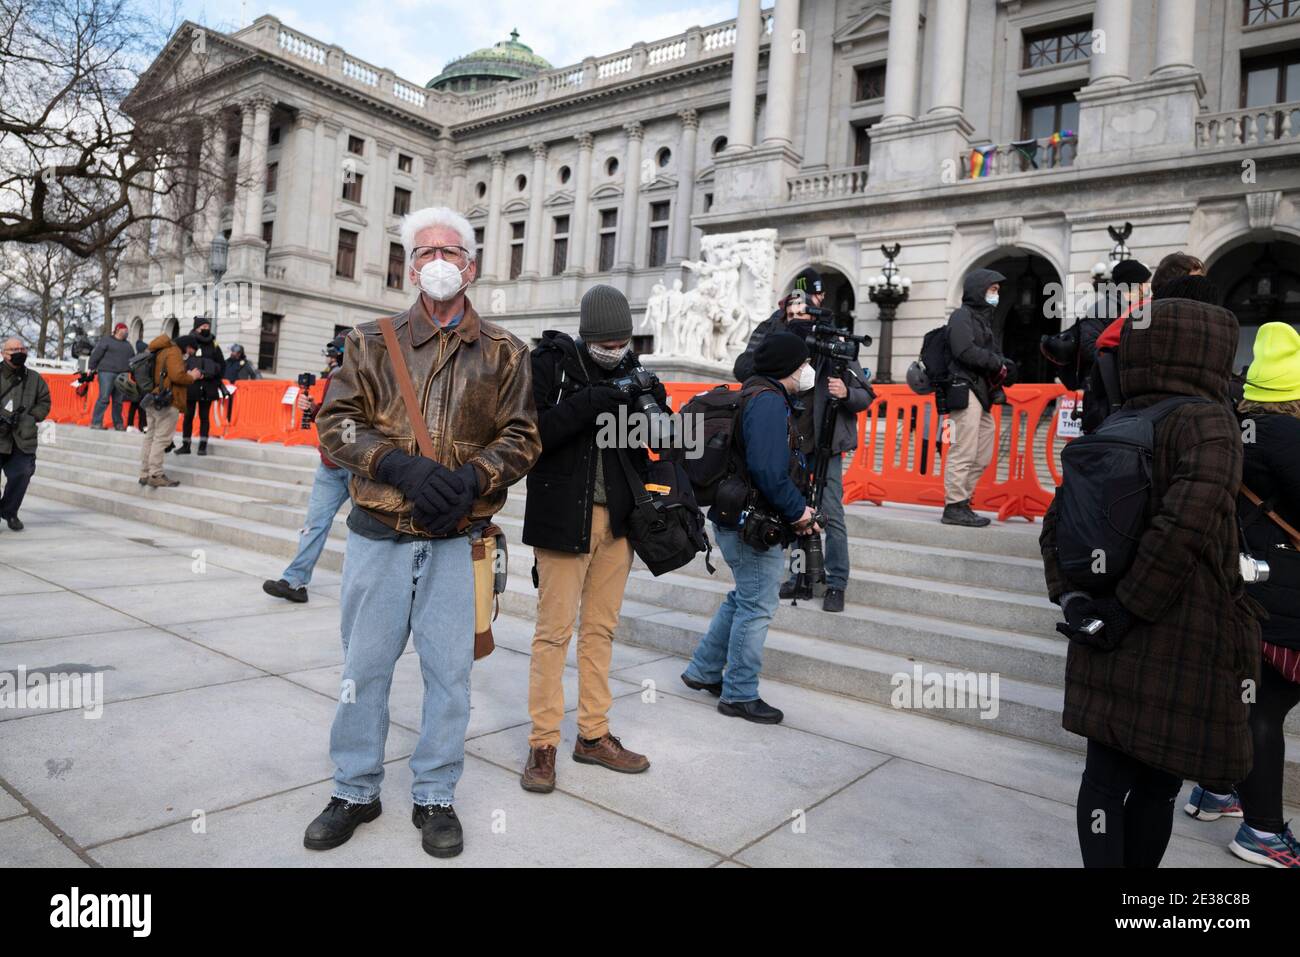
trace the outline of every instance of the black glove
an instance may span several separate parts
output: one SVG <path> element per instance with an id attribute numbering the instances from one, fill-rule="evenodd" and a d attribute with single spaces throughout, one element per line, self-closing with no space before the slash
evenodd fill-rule
<path id="1" fill-rule="evenodd" d="M 1115 596 L 1093 598 L 1080 594 L 1066 601 L 1063 607 L 1066 622 L 1056 624 L 1056 630 L 1068 638 L 1101 651 L 1109 651 L 1117 647 L 1133 625 L 1134 618 Z M 1100 620 L 1103 626 L 1093 635 L 1083 630 L 1086 623 L 1092 619 Z"/>
<path id="2" fill-rule="evenodd" d="M 455 531 L 462 518 L 469 514 L 473 502 L 478 495 L 478 475 L 472 464 L 466 463 L 453 472 L 445 469 L 431 477 L 429 485 L 430 491 L 428 495 L 417 497 L 415 504 L 415 520 L 432 535 L 443 536 Z"/>
<path id="3" fill-rule="evenodd" d="M 607 384 L 601 383 L 588 386 L 575 394 L 575 399 L 584 406 L 592 420 L 604 413 L 616 413 L 619 406 L 625 403 L 626 398 L 623 392 L 614 386 Z"/>
<path id="4" fill-rule="evenodd" d="M 394 450 L 381 459 L 375 476 L 381 481 L 396 487 L 412 502 L 416 520 L 427 529 L 432 522 L 441 523 L 441 517 L 450 512 L 462 493 L 463 480 L 434 460 L 419 455 L 413 456 L 401 450 Z"/>

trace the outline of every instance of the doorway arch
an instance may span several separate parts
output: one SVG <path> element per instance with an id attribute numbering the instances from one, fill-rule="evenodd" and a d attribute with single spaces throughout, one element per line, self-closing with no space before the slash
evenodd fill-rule
<path id="1" fill-rule="evenodd" d="M 1017 383 L 1052 383 L 1057 369 L 1043 355 L 1040 349 L 1042 335 L 1053 335 L 1060 331 L 1061 317 L 1058 312 L 1061 297 L 1052 295 L 1053 287 L 1061 289 L 1061 275 L 1048 259 L 1036 253 L 1016 248 L 981 266 L 1002 274 L 1007 280 L 1000 285 L 999 304 L 994 311 L 993 322 L 994 340 L 1003 355 L 1015 362 L 1018 370 Z"/>
<path id="2" fill-rule="evenodd" d="M 1224 306 L 1234 312 L 1240 325 L 1240 336 L 1233 370 L 1240 370 L 1249 364 L 1253 356 L 1253 343 L 1260 324 L 1277 321 L 1285 322 L 1300 331 L 1300 243 L 1287 239 L 1274 238 L 1244 243 L 1217 253 L 1211 259 L 1208 275 L 1217 287 Z"/>
<path id="3" fill-rule="evenodd" d="M 856 292 L 853 282 L 836 266 L 818 263 L 809 264 L 822 276 L 824 295 L 823 307 L 834 313 L 834 321 L 837 326 L 849 332 L 854 332 L 856 301 Z M 793 290 L 793 277 L 782 295 L 787 295 Z"/>

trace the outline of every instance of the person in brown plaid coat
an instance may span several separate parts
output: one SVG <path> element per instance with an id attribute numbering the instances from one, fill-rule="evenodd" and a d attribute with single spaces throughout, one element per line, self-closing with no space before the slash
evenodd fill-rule
<path id="1" fill-rule="evenodd" d="M 1214 401 L 1179 406 L 1157 426 L 1153 459 L 1152 520 L 1139 543 L 1134 562 L 1111 596 L 1087 596 L 1090 616 L 1100 617 L 1118 646 L 1109 652 L 1072 640 L 1067 655 L 1063 727 L 1088 739 L 1087 758 L 1076 812 L 1085 866 L 1157 866 L 1168 844 L 1176 796 L 1184 778 L 1221 783 L 1225 791 L 1250 771 L 1249 692 L 1259 682 L 1260 636 L 1256 604 L 1246 596 L 1240 572 L 1235 500 L 1242 473 L 1242 437 L 1226 397 L 1239 327 L 1233 313 L 1215 305 L 1213 285 L 1203 277 L 1188 277 L 1180 297 L 1156 300 L 1148 321 L 1127 319 L 1118 351 L 1121 384 L 1127 408 L 1143 408 L 1174 395 L 1193 395 Z M 1059 603 L 1072 589 L 1057 563 L 1055 505 L 1048 510 L 1040 537 L 1050 598 Z"/>

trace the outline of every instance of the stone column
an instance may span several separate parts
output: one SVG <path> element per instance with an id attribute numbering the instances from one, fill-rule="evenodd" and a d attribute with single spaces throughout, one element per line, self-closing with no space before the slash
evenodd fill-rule
<path id="1" fill-rule="evenodd" d="M 520 275 L 528 277 L 537 277 L 540 273 L 540 263 L 543 228 L 546 159 L 548 154 L 548 146 L 543 142 L 537 142 L 530 146 L 533 156 L 533 166 L 530 181 L 530 200 L 526 231 L 523 271 Z"/>
<path id="2" fill-rule="evenodd" d="M 288 141 L 282 146 L 277 188 L 276 245 L 303 249 L 307 247 L 310 233 L 312 200 L 315 177 L 315 144 L 321 116 L 309 110 L 299 109 L 288 127 Z M 332 209 L 333 198 L 329 197 L 328 204 Z"/>
<path id="3" fill-rule="evenodd" d="M 764 145 L 787 146 L 792 145 L 793 110 L 797 73 L 793 37 L 799 25 L 800 5 L 799 0 L 776 0 L 772 39 L 770 44 L 766 90 L 767 115 Z"/>
<path id="4" fill-rule="evenodd" d="M 884 106 L 882 125 L 912 121 L 916 115 L 916 88 L 918 64 L 921 57 L 919 37 L 919 0 L 892 0 L 890 11 Z"/>
<path id="5" fill-rule="evenodd" d="M 1194 57 L 1196 0 L 1159 0 L 1157 14 L 1156 62 L 1152 73 L 1161 75 L 1197 72 Z"/>
<path id="6" fill-rule="evenodd" d="M 691 227 L 696 170 L 697 136 L 699 122 L 697 112 L 693 109 L 687 109 L 678 114 L 682 123 L 677 150 L 677 165 L 678 179 L 671 232 L 670 259 L 678 261 L 689 258 Z"/>
<path id="7" fill-rule="evenodd" d="M 233 210 L 231 243 L 241 240 L 245 237 L 250 181 L 249 171 L 253 137 L 254 111 L 248 103 L 237 106 L 241 114 L 241 128 L 239 148 L 237 160 L 236 183 Z"/>
<path id="8" fill-rule="evenodd" d="M 463 213 L 465 204 L 465 190 L 467 171 L 467 165 L 464 159 L 457 158 L 452 161 L 451 171 L 452 175 L 452 186 L 450 202 L 453 209 Z"/>
<path id="9" fill-rule="evenodd" d="M 927 22 L 932 25 L 937 46 L 934 54 L 930 114 L 945 115 L 960 115 L 963 110 L 963 93 L 969 0 L 933 0 L 933 15 Z"/>
<path id="10" fill-rule="evenodd" d="M 626 140 L 624 163 L 624 191 L 618 226 L 618 250 L 615 269 L 628 270 L 634 268 L 635 248 L 641 174 L 641 155 L 645 129 L 636 121 L 624 125 Z"/>
<path id="11" fill-rule="evenodd" d="M 227 138 L 224 112 L 218 110 L 205 124 L 206 134 L 201 150 L 201 165 L 200 188 L 207 192 L 199 198 L 204 200 L 201 231 L 196 237 L 196 246 L 207 248 L 221 230 L 222 213 L 225 202 L 225 176 L 227 145 Z"/>
<path id="12" fill-rule="evenodd" d="M 740 150 L 752 148 L 755 140 L 755 110 L 757 87 L 758 59 L 762 27 L 761 14 L 761 0 L 739 0 L 730 94 L 728 150 Z"/>
<path id="13" fill-rule="evenodd" d="M 593 136 L 586 131 L 576 135 L 578 150 L 575 172 L 576 178 L 573 213 L 570 226 L 569 255 L 566 272 L 585 273 L 588 268 L 586 256 L 589 222 L 590 188 L 593 147 Z"/>
<path id="14" fill-rule="evenodd" d="M 1096 0 L 1093 24 L 1094 32 L 1099 31 L 1105 52 L 1094 52 L 1090 59 L 1090 85 L 1095 86 L 1127 83 L 1129 79 L 1130 39 L 1132 14 L 1131 0 Z"/>
<path id="15" fill-rule="evenodd" d="M 503 275 L 500 262 L 502 241 L 501 232 L 501 214 L 504 179 L 505 155 L 500 152 L 494 152 L 490 157 L 492 168 L 489 196 L 488 220 L 484 241 L 484 271 L 488 279 L 500 279 Z"/>
<path id="16" fill-rule="evenodd" d="M 342 180 L 338 139 L 343 127 L 331 118 L 323 117 L 315 126 L 312 160 L 312 196 L 319 198 L 310 204 L 310 226 L 308 236 L 308 247 L 324 261 L 331 262 L 336 233 L 334 214 L 335 205 L 340 195 Z"/>
<path id="17" fill-rule="evenodd" d="M 261 238 L 262 226 L 262 209 L 265 196 L 267 153 L 270 114 L 272 105 L 270 99 L 258 98 L 251 101 L 251 110 L 246 106 L 244 115 L 252 114 L 251 149 L 249 160 L 249 171 L 244 238 Z"/>

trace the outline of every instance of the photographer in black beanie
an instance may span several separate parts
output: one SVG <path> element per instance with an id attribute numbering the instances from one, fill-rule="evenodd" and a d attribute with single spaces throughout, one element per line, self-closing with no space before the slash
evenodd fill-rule
<path id="1" fill-rule="evenodd" d="M 183 443 L 174 454 L 189 454 L 195 414 L 199 417 L 200 440 L 198 454 L 206 456 L 210 425 L 211 404 L 219 398 L 222 390 L 222 377 L 225 367 L 225 359 L 211 332 L 211 320 L 201 316 L 195 318 L 191 334 L 186 339 L 192 340 L 195 351 L 186 358 L 186 367 L 196 380 L 189 386 L 183 425 Z"/>

